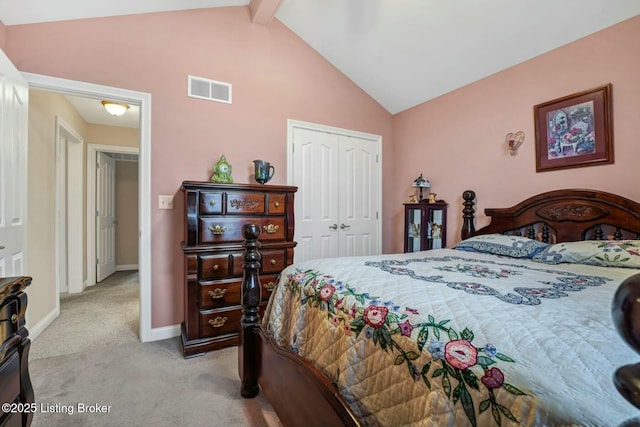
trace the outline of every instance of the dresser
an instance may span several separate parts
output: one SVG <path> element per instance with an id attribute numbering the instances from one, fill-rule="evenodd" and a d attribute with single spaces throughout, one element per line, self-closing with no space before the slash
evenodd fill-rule
<path id="1" fill-rule="evenodd" d="M 280 271 L 293 262 L 294 248 L 294 197 L 297 187 L 269 185 L 231 184 L 185 181 L 181 187 L 184 197 L 184 239 L 182 246 L 184 257 L 184 320 L 181 326 L 181 336 L 183 355 L 189 357 L 233 345 L 237 345 L 241 314 L 241 284 L 243 272 L 242 259 L 244 251 L 242 230 L 243 225 L 253 223 L 261 227 L 260 237 L 262 260 L 260 275 L 262 294 L 261 313 L 265 307 Z"/>
<path id="2" fill-rule="evenodd" d="M 30 426 L 33 417 L 34 409 L 34 395 L 28 369 L 28 357 L 30 342 L 25 324 L 25 314 L 27 306 L 27 296 L 24 290 L 31 282 L 31 277 L 15 277 L 11 278 L 0 278 L 0 343 L 0 403 L 9 405 L 9 407 L 0 409 L 0 426 Z"/>

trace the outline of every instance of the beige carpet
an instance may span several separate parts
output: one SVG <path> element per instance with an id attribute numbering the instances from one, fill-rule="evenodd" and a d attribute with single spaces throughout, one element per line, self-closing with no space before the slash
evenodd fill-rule
<path id="1" fill-rule="evenodd" d="M 61 316 L 31 344 L 30 370 L 38 411 L 34 417 L 33 426 L 177 426 L 280 427 L 279 420 L 266 400 L 259 396 L 253 400 L 240 397 L 237 370 L 237 348 L 233 347 L 190 359 L 183 359 L 178 338 L 149 343 L 140 343 L 137 337 L 138 323 L 138 286 L 136 273 L 120 272 L 98 285 L 78 295 L 65 296 L 61 301 Z M 101 409 L 107 412 L 86 412 L 93 409 Z"/>

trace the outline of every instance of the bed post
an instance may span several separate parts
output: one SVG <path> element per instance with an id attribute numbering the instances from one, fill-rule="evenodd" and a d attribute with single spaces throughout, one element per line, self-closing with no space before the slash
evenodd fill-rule
<path id="1" fill-rule="evenodd" d="M 471 190 L 464 191 L 462 196 L 464 201 L 463 204 L 464 205 L 463 212 L 463 224 L 462 228 L 461 235 L 462 240 L 466 239 L 472 235 L 475 231 L 474 221 L 474 217 L 475 209 L 474 211 L 475 199 L 475 192 Z"/>
<path id="2" fill-rule="evenodd" d="M 244 224 L 243 229 L 243 235 L 245 239 L 243 246 L 245 250 L 243 257 L 243 280 L 241 286 L 241 293 L 242 315 L 240 322 L 241 326 L 239 334 L 238 361 L 238 368 L 241 381 L 241 395 L 246 398 L 255 397 L 259 391 L 258 379 L 259 375 L 259 352 L 258 337 L 253 328 L 258 326 L 260 321 L 259 312 L 259 304 L 261 300 L 261 287 L 258 274 L 260 267 L 261 255 L 259 251 L 261 244 L 257 240 L 260 234 L 260 227 L 255 224 Z"/>
<path id="3" fill-rule="evenodd" d="M 628 278 L 620 285 L 615 294 L 612 304 L 612 312 L 613 322 L 618 332 L 621 336 L 636 352 L 640 353 L 640 273 Z M 640 363 L 623 366 L 617 369 L 614 375 L 614 383 L 620 394 L 636 407 L 640 409 Z"/>

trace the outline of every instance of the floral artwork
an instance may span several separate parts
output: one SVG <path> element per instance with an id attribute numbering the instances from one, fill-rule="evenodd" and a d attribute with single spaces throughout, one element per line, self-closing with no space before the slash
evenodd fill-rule
<path id="1" fill-rule="evenodd" d="M 467 328 L 460 331 L 448 326 L 449 319 L 438 320 L 431 314 L 421 313 L 410 307 L 400 307 L 392 301 L 384 301 L 367 293 L 360 293 L 346 283 L 312 270 L 297 270 L 287 276 L 282 284 L 290 294 L 299 296 L 301 304 L 325 312 L 329 323 L 347 336 L 369 340 L 377 347 L 395 356 L 392 360 L 394 365 L 404 366 L 414 381 L 424 383 L 425 393 L 435 387 L 440 388 L 454 405 L 461 405 L 466 416 L 472 426 L 477 426 L 477 416 L 486 411 L 491 411 L 491 415 L 497 425 L 501 426 L 506 419 L 517 425 L 519 421 L 496 397 L 497 390 L 502 389 L 512 394 L 521 396 L 526 394 L 510 383 L 501 366 L 517 362 L 504 354 L 492 343 L 477 343 L 473 331 Z"/>
<path id="2" fill-rule="evenodd" d="M 574 167 L 613 163 L 612 108 L 611 96 L 612 84 L 605 85 L 550 101 L 534 106 L 536 145 L 536 172 Z"/>
<path id="3" fill-rule="evenodd" d="M 594 120 L 593 101 L 588 101 L 571 107 L 557 110 L 547 113 L 548 126 L 547 147 L 549 159 L 582 155 L 595 153 L 595 139 Z"/>

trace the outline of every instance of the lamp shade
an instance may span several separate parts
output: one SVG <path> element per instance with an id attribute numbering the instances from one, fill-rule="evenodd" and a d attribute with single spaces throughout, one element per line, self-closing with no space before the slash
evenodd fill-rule
<path id="1" fill-rule="evenodd" d="M 129 108 L 130 107 L 126 104 L 109 101 L 102 101 L 102 104 L 108 113 L 114 116 L 120 116 L 124 114 Z"/>

